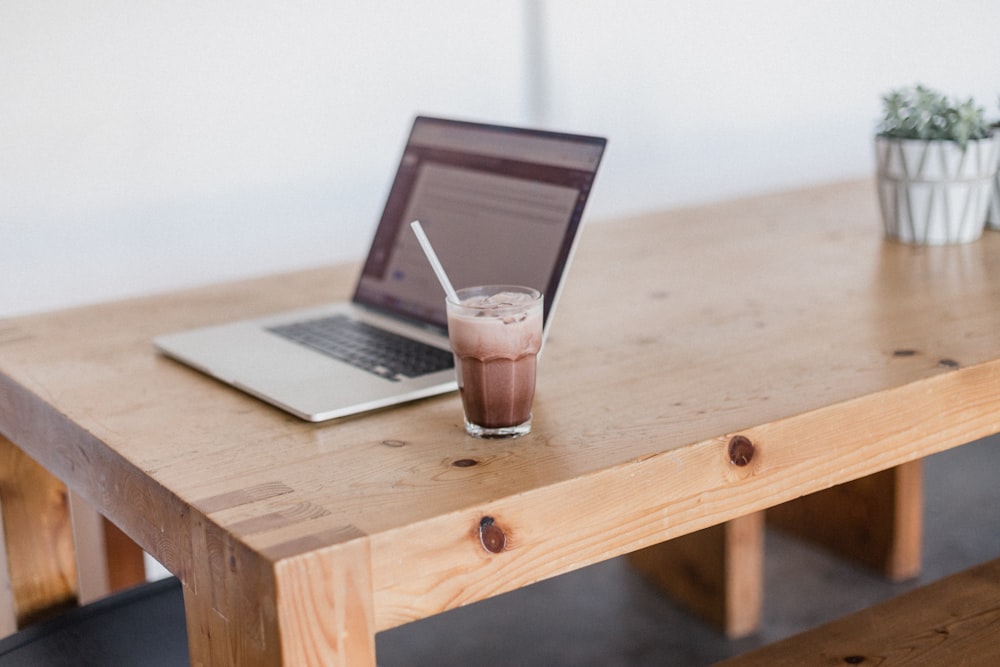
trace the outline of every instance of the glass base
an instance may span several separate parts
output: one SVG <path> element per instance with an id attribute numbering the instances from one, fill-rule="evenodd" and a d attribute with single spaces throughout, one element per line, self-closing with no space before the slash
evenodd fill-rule
<path id="1" fill-rule="evenodd" d="M 465 420 L 465 428 L 467 433 L 474 437 L 490 439 L 515 438 L 529 433 L 531 429 L 531 418 L 520 424 L 509 426 L 493 428 L 483 427 Z"/>

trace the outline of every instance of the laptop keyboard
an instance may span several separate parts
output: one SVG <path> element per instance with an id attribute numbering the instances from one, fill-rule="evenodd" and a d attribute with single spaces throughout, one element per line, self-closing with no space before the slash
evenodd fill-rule
<path id="1" fill-rule="evenodd" d="M 454 360 L 451 352 L 366 324 L 345 315 L 335 315 L 321 318 L 272 327 L 268 330 L 281 336 L 364 370 L 396 382 L 403 378 L 410 378 L 454 367 Z"/>

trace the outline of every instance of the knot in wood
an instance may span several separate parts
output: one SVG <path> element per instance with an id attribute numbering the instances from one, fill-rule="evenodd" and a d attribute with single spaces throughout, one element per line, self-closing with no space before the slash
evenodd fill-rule
<path id="1" fill-rule="evenodd" d="M 751 462 L 755 452 L 755 448 L 753 444 L 747 437 L 740 435 L 736 435 L 731 438 L 729 442 L 728 449 L 729 458 L 732 464 L 739 466 L 745 466 Z"/>
<path id="2" fill-rule="evenodd" d="M 487 516 L 480 521 L 479 530 L 479 535 L 481 543 L 484 549 L 491 553 L 499 553 L 503 551 L 506 545 L 506 537 L 504 532 L 500 527 L 496 525 L 493 518 Z"/>

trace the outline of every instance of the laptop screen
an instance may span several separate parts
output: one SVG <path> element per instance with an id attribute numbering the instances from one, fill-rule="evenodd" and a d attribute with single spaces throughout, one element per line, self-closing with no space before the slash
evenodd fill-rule
<path id="1" fill-rule="evenodd" d="M 603 138 L 422 117 L 414 122 L 354 296 L 354 301 L 441 328 L 446 326 L 444 294 L 408 223 L 418 218 L 455 288 L 486 284 L 514 284 L 532 286 L 545 294 L 546 319 L 559 287 L 606 142 Z"/>

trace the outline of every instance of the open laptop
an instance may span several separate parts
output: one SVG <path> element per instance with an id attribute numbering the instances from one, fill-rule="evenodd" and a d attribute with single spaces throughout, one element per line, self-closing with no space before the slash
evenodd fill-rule
<path id="1" fill-rule="evenodd" d="M 414 121 L 369 252 L 350 302 L 337 303 L 266 317 L 162 335 L 153 342 L 165 354 L 308 421 L 323 421 L 453 390 L 457 387 L 447 335 L 444 294 L 409 224 L 418 218 L 456 288 L 484 284 L 519 284 L 538 288 L 546 298 L 543 331 L 545 335 L 573 252 L 582 215 L 607 141 L 603 138 L 419 116 Z"/>

